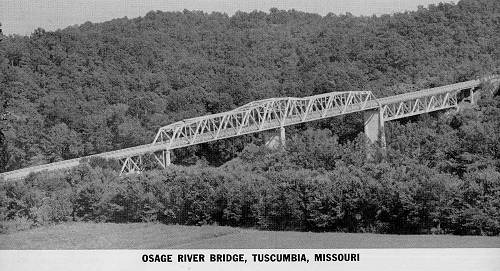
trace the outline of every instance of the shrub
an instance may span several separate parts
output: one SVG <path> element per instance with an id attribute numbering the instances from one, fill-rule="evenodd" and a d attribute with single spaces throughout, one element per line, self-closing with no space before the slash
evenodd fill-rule
<path id="1" fill-rule="evenodd" d="M 201 225 L 215 223 L 222 225 L 254 227 L 272 230 L 333 231 L 396 233 L 441 233 L 498 235 L 500 227 L 500 173 L 492 167 L 467 171 L 462 179 L 430 167 L 405 160 L 396 162 L 366 163 L 361 167 L 338 162 L 333 170 L 314 170 L 286 167 L 279 168 L 264 165 L 270 165 L 269 161 L 255 161 L 260 170 L 248 172 L 229 167 L 213 168 L 172 166 L 164 170 L 156 170 L 120 177 L 111 170 L 82 165 L 65 173 L 32 175 L 26 181 L 2 183 L 0 189 L 0 230 L 4 232 L 71 220 L 121 222 L 158 221 L 169 224 Z M 274 155 L 266 155 L 266 159 L 276 160 Z M 248 149 L 245 155 L 253 155 Z"/>
<path id="2" fill-rule="evenodd" d="M 33 206 L 30 210 L 31 215 L 35 224 L 38 225 L 43 225 L 53 223 L 68 221 L 72 219 L 73 209 L 73 205 L 71 201 L 73 195 L 72 191 L 67 189 L 68 190 L 62 190 L 56 191 L 49 197 L 42 198 L 41 205 L 37 206 Z"/>
<path id="3" fill-rule="evenodd" d="M 242 174 L 236 175 L 230 181 L 225 183 L 226 197 L 227 202 L 221 219 L 223 225 L 240 226 L 256 226 L 258 219 L 258 213 L 255 207 L 259 200 L 259 190 L 265 181 L 260 175 L 252 174 Z"/>
<path id="4" fill-rule="evenodd" d="M 74 205 L 74 210 L 75 218 L 79 220 L 88 221 L 101 221 L 106 220 L 101 216 L 103 213 L 101 203 L 102 199 L 105 192 L 105 187 L 103 183 L 99 181 L 93 181 L 91 182 L 82 184 L 77 190 L 75 194 Z"/>
<path id="5" fill-rule="evenodd" d="M 13 218 L 8 220 L 0 220 L 0 233 L 7 233 L 25 230 L 32 228 L 34 224 L 33 221 L 24 216 L 22 217 L 17 216 Z"/>

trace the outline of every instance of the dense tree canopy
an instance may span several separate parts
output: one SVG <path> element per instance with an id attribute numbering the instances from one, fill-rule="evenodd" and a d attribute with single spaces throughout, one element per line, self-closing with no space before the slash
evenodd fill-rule
<path id="1" fill-rule="evenodd" d="M 29 36 L 10 35 L 1 42 L 0 71 L 1 113 L 8 112 L 14 114 L 2 126 L 9 155 L 7 163 L 1 167 L 10 170 L 30 165 L 81 156 L 150 142 L 157 128 L 181 119 L 227 110 L 253 100 L 278 96 L 301 96 L 339 90 L 372 90 L 379 97 L 402 92 L 460 81 L 493 72 L 500 67 L 499 2 L 492 0 L 465 0 L 455 4 L 432 5 L 417 11 L 370 17 L 328 14 L 324 16 L 296 11 L 271 9 L 269 13 L 255 11 L 250 13 L 238 12 L 232 16 L 215 12 L 210 14 L 197 11 L 171 12 L 152 11 L 140 18 L 124 18 L 96 24 L 89 22 L 53 32 L 37 29 Z M 228 143 L 216 143 L 191 149 L 185 157 L 217 152 L 214 159 L 207 159 L 216 166 L 233 157 L 240 147 L 226 151 Z M 333 121 L 344 125 L 325 124 L 342 140 L 355 137 L 359 131 L 359 117 L 350 116 L 345 119 Z M 242 146 L 237 138 L 228 145 Z"/>

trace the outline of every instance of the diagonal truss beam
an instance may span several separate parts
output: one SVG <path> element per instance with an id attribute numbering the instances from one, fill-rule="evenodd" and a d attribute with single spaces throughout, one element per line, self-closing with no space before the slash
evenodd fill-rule
<path id="1" fill-rule="evenodd" d="M 405 100 L 397 100 L 393 101 L 387 100 L 381 100 L 381 106 L 382 116 L 384 121 L 389 121 L 412 116 L 450 108 L 458 108 L 460 102 L 458 96 L 461 90 L 450 90 L 452 91 L 434 94 L 430 93 L 424 96 L 415 97 Z"/>
<path id="2" fill-rule="evenodd" d="M 362 111 L 380 107 L 378 101 L 370 91 L 348 91 L 346 92 L 334 92 L 301 98 L 288 97 L 284 98 L 275 98 L 252 102 L 231 111 L 184 120 L 160 128 L 152 145 L 161 145 L 169 149 L 174 149 L 247 134 L 278 128 L 285 126 Z M 204 125 L 204 123 L 211 123 L 214 125 Z"/>

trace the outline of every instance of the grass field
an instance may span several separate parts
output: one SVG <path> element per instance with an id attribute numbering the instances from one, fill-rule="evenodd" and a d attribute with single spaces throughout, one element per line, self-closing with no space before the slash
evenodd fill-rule
<path id="1" fill-rule="evenodd" d="M 436 235 L 392 235 L 370 234 L 334 233 L 289 232 L 275 232 L 217 226 L 182 226 L 147 223 L 118 224 L 106 223 L 97 224 L 93 223 L 69 223 L 46 227 L 37 228 L 31 230 L 0 235 L 0 249 L 140 249 L 207 248 L 331 248 L 471 248 L 476 247 L 483 248 L 500 247 L 500 237 L 468 236 Z"/>

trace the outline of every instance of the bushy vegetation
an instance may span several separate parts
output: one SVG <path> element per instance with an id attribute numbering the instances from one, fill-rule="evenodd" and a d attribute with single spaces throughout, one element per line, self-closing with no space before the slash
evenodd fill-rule
<path id="1" fill-rule="evenodd" d="M 182 12 L 150 12 L 143 18 L 115 20 L 100 24 L 89 23 L 53 32 L 38 29 L 30 37 L 10 36 L 3 39 L 0 49 L 0 114 L 6 118 L 0 136 L 0 170 L 4 171 L 45 162 L 50 162 L 150 142 L 157 127 L 185 118 L 224 111 L 253 100 L 277 96 L 302 96 L 338 90 L 372 90 L 378 97 L 466 80 L 497 71 L 500 66 L 500 37 L 498 33 L 499 2 L 494 0 L 464 0 L 454 4 L 433 5 L 416 11 L 376 17 L 360 17 L 330 14 L 324 17 L 295 11 L 240 12 L 230 17 L 220 13 Z M 440 233 L 498 235 L 500 228 L 500 97 L 484 93 L 477 107 L 457 112 L 424 116 L 386 124 L 387 150 L 385 155 L 374 147 L 374 159 L 367 161 L 360 114 L 289 127 L 286 150 L 278 151 L 259 146 L 263 138 L 247 136 L 175 151 L 174 163 L 183 165 L 160 170 L 147 166 L 148 170 L 136 175 L 118 176 L 116 162 L 93 158 L 70 170 L 32 175 L 20 182 L 0 182 L 0 226 L 2 231 L 19 230 L 39 225 L 69 221 L 127 222 L 151 221 L 190 225 L 215 224 L 278 230 L 331 231 L 396 233 Z"/>
<path id="2" fill-rule="evenodd" d="M 66 221 L 126 222 L 156 221 L 168 224 L 196 225 L 213 224 L 249 227 L 277 230 L 332 231 L 393 233 L 440 233 L 498 235 L 500 231 L 500 147 L 500 119 L 492 117 L 500 113 L 500 97 L 481 99 L 479 108 L 403 124 L 391 123 L 388 128 L 389 144 L 386 157 L 376 161 L 366 161 L 364 151 L 365 143 L 362 134 L 356 140 L 341 144 L 325 130 L 309 130 L 294 135 L 288 140 L 286 149 L 281 151 L 250 144 L 237 157 L 220 167 L 198 166 L 172 166 L 164 170 L 153 170 L 121 177 L 105 163 L 84 162 L 79 167 L 63 172 L 32 175 L 22 182 L 5 182 L 1 188 L 0 205 L 4 231 Z M 491 140 L 471 140 L 482 136 L 488 136 Z M 470 159 L 477 156 L 484 159 Z"/>

